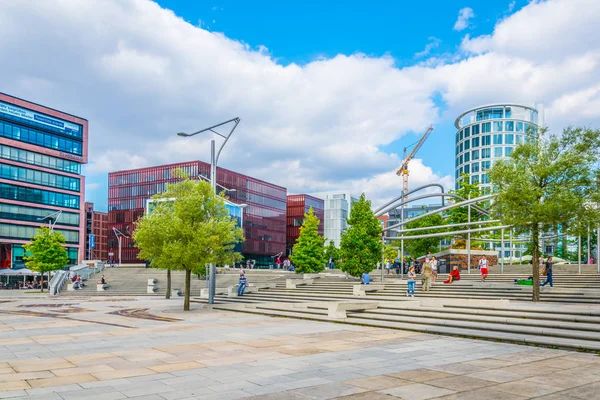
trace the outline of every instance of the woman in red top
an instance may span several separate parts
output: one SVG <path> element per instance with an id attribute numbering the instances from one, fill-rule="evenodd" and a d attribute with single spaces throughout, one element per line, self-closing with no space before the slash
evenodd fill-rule
<path id="1" fill-rule="evenodd" d="M 442 283 L 446 284 L 450 284 L 454 281 L 459 281 L 460 279 L 460 273 L 458 269 L 458 266 L 454 266 L 453 269 L 449 275 L 447 280 Z"/>

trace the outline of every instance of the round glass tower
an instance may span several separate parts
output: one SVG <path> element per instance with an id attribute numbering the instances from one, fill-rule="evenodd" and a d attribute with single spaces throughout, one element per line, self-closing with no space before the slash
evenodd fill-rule
<path id="1" fill-rule="evenodd" d="M 459 180 L 462 173 L 470 174 L 471 183 L 479 184 L 485 194 L 490 192 L 489 180 L 486 172 L 496 160 L 509 157 L 517 144 L 536 139 L 538 135 L 538 112 L 535 108 L 523 105 L 511 104 L 493 104 L 473 108 L 461 114 L 455 121 L 456 133 L 455 186 L 458 190 Z"/>

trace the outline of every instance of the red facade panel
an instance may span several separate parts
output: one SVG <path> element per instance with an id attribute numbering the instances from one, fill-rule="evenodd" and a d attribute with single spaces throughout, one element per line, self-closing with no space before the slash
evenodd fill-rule
<path id="1" fill-rule="evenodd" d="M 300 227 L 304 219 L 304 214 L 308 212 L 311 207 L 320 222 L 318 230 L 320 235 L 324 235 L 324 200 L 316 198 L 312 196 L 304 194 L 287 195 L 286 220 L 286 252 L 288 255 L 292 253 L 293 246 L 296 242 L 300 234 Z"/>

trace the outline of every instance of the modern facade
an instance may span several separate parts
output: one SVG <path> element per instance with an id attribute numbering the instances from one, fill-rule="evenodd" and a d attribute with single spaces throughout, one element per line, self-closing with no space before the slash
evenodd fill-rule
<path id="1" fill-rule="evenodd" d="M 315 215 L 319 220 L 318 232 L 322 237 L 324 234 L 324 200 L 305 194 L 287 195 L 287 209 L 286 213 L 287 217 L 286 228 L 286 254 L 288 255 L 292 254 L 292 249 L 300 234 L 300 228 L 304 220 L 304 214 L 309 212 L 309 210 L 312 206 Z"/>
<path id="2" fill-rule="evenodd" d="M 86 202 L 84 206 L 86 218 L 86 234 L 85 241 L 86 259 L 91 260 L 100 260 L 104 261 L 108 260 L 108 249 L 107 245 L 108 231 L 108 214 L 103 212 L 94 211 L 94 204 L 90 202 Z"/>
<path id="3" fill-rule="evenodd" d="M 358 198 L 352 196 L 350 190 L 345 191 L 336 191 L 312 193 L 311 196 L 324 200 L 324 216 L 325 220 L 324 227 L 324 235 L 328 243 L 332 239 L 336 246 L 340 246 L 342 232 L 348 228 L 347 220 L 350 216 L 353 203 L 357 202 Z"/>
<path id="4" fill-rule="evenodd" d="M 85 238 L 86 232 L 84 207 L 84 178 L 81 174 L 81 165 L 88 162 L 88 120 L 8 95 L 0 93 L 0 268 L 24 268 L 22 244 L 29 243 L 41 224 L 52 224 L 54 229 L 65 236 L 67 253 L 71 263 L 75 264 L 85 258 Z"/>
<path id="5" fill-rule="evenodd" d="M 286 188 L 222 168 L 217 168 L 216 178 L 219 188 L 235 189 L 235 191 L 227 191 L 227 195 L 233 204 L 248 204 L 243 210 L 243 227 L 245 239 L 242 245 L 242 255 L 247 259 L 254 259 L 259 266 L 272 265 L 274 255 L 285 252 L 286 240 Z M 172 172 L 179 168 L 192 178 L 200 176 L 207 180 L 210 175 L 210 164 L 200 161 L 190 161 L 181 163 L 150 167 L 109 173 L 108 179 L 109 193 L 108 206 L 109 228 L 109 258 L 118 256 L 118 241 L 113 230 L 114 227 L 123 233 L 121 258 L 124 264 L 142 262 L 137 257 L 138 249 L 133 246 L 133 240 L 130 236 L 134 229 L 134 222 L 143 215 L 147 200 L 153 195 L 166 190 L 166 184 L 178 181 Z"/>
<path id="6" fill-rule="evenodd" d="M 402 209 L 401 207 L 391 210 L 387 213 L 389 217 L 387 221 L 387 226 L 390 226 L 398 224 L 402 222 L 402 213 L 404 214 L 404 218 L 403 218 L 405 222 L 416 216 L 429 212 L 436 210 L 443 206 L 440 204 L 432 204 L 426 205 L 417 205 L 407 206 Z M 443 237 L 440 242 L 440 247 L 446 246 L 450 244 L 448 240 Z M 392 230 L 386 235 L 389 237 L 398 237 L 396 230 Z"/>
<path id="7" fill-rule="evenodd" d="M 531 140 L 537 140 L 540 124 L 537 109 L 529 106 L 509 103 L 503 104 L 495 104 L 477 107 L 464 112 L 455 121 L 456 132 L 455 187 L 459 188 L 459 179 L 463 173 L 469 174 L 471 183 L 479 184 L 484 193 L 489 193 L 491 189 L 487 172 L 496 160 L 507 158 L 518 144 Z"/>

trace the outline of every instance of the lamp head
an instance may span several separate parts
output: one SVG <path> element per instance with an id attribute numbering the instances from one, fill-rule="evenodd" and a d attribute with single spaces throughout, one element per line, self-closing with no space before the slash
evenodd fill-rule
<path id="1" fill-rule="evenodd" d="M 184 132 L 179 132 L 178 131 L 177 136 L 183 137 L 187 137 L 192 136 Z"/>

